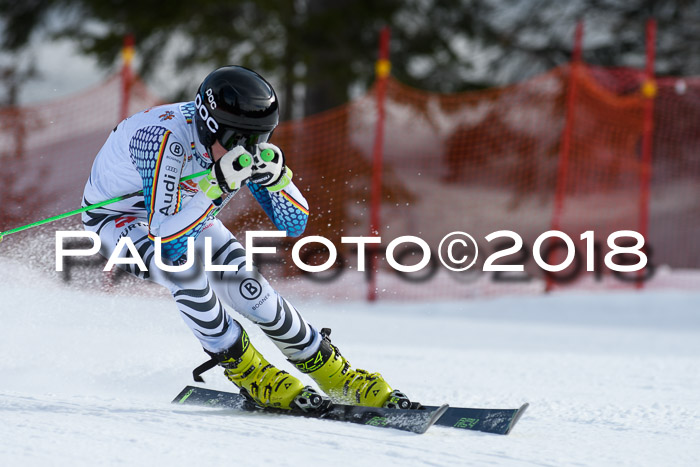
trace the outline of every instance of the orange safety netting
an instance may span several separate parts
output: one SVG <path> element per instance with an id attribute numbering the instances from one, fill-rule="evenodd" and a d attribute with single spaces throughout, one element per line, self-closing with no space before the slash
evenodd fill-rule
<path id="1" fill-rule="evenodd" d="M 465 273 L 452 272 L 436 263 L 417 273 L 396 274 L 380 253 L 377 287 L 381 298 L 457 298 L 508 293 L 543 292 L 548 281 L 534 262 L 532 250 L 536 237 L 555 226 L 573 238 L 579 272 L 572 266 L 549 279 L 554 290 L 569 287 L 632 287 L 637 274 L 612 274 L 602 263 L 608 234 L 622 229 L 647 232 L 653 276 L 646 286 L 672 287 L 700 284 L 700 244 L 695 240 L 700 232 L 700 160 L 697 151 L 700 135 L 700 79 L 660 79 L 654 100 L 652 173 L 649 205 L 643 206 L 641 147 L 645 98 L 640 91 L 644 81 L 642 73 L 627 69 L 608 69 L 580 65 L 572 75 L 570 67 L 561 67 L 514 86 L 452 95 L 442 95 L 411 89 L 390 78 L 387 83 L 380 234 L 384 244 L 401 235 L 421 236 L 437 254 L 439 241 L 450 231 L 470 232 L 481 248 L 477 265 Z M 306 277 L 290 264 L 290 240 L 281 256 L 284 266 L 261 258 L 261 268 L 266 275 L 294 282 L 294 292 L 329 297 L 362 298 L 366 293 L 366 275 L 357 271 L 356 252 L 340 243 L 341 236 L 368 235 L 371 200 L 372 154 L 377 115 L 374 92 L 348 104 L 305 119 L 280 124 L 272 141 L 284 149 L 296 182 L 312 206 L 306 235 L 321 235 L 335 242 L 345 263 L 334 270 Z M 0 230 L 77 207 L 95 154 L 117 121 L 121 83 L 115 76 L 98 88 L 65 100 L 0 112 L 0 149 L 5 181 L 0 208 Z M 271 225 L 248 193 L 239 194 L 220 216 L 241 240 L 246 229 L 271 229 Z M 486 257 L 513 244 L 506 237 L 489 243 L 484 236 L 499 230 L 511 230 L 521 235 L 525 247 L 495 264 L 524 264 L 525 272 L 487 273 L 479 271 Z M 586 246 L 579 236 L 590 229 L 596 234 L 596 273 L 585 273 Z M 567 113 L 567 90 L 575 79 L 576 92 L 571 115 L 570 149 L 565 156 L 561 149 Z M 140 83 L 132 88 L 131 113 L 158 102 Z M 544 257 L 551 263 L 561 262 L 565 254 L 550 241 L 543 243 Z M 404 263 L 416 263 L 421 255 L 398 249 Z M 644 208 L 648 210 L 649 226 L 642 226 Z M 316 260 L 324 261 L 325 253 L 315 253 Z M 566 171 L 561 170 L 562 157 L 566 157 Z"/>
<path id="2" fill-rule="evenodd" d="M 120 120 L 119 115 L 122 85 L 119 76 L 114 75 L 105 82 L 81 94 L 43 103 L 18 108 L 0 109 L 0 162 L 3 173 L 3 188 L 0 192 L 0 230 L 6 230 L 24 223 L 79 208 L 82 198 L 82 192 L 90 172 L 92 161 L 111 131 Z M 159 100 L 137 79 L 132 85 L 129 112 L 133 113 L 155 105 Z"/>

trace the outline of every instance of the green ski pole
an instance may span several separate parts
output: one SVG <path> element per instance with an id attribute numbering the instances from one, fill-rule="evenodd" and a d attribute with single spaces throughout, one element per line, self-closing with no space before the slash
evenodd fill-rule
<path id="1" fill-rule="evenodd" d="M 136 192 L 120 196 L 100 202 L 81 208 L 41 220 L 25 225 L 8 230 L 4 232 L 0 232 L 0 243 L 6 234 L 7 235 L 25 230 L 41 225 L 65 218 L 114 203 L 128 198 L 134 196 L 142 194 L 144 190 L 141 190 Z M 185 181 L 205 175 L 209 173 L 209 170 L 205 170 L 188 176 L 182 177 L 180 181 Z"/>

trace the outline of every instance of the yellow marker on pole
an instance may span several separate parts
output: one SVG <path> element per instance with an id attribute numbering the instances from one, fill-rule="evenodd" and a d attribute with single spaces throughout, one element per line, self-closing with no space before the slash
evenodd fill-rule
<path id="1" fill-rule="evenodd" d="M 375 66 L 375 71 L 377 78 L 381 79 L 386 78 L 390 75 L 391 67 L 391 62 L 387 59 L 378 59 Z"/>
<path id="2" fill-rule="evenodd" d="M 651 79 L 646 79 L 641 87 L 641 93 L 644 97 L 649 99 L 654 98 L 657 94 L 658 88 L 655 80 Z"/>
<path id="3" fill-rule="evenodd" d="M 128 45 L 124 47 L 123 46 L 121 53 L 122 57 L 122 61 L 124 65 L 129 65 L 132 63 L 134 56 L 135 53 L 133 45 Z"/>

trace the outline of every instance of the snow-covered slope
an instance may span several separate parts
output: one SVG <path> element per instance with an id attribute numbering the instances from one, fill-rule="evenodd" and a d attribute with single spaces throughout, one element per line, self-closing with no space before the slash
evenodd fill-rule
<path id="1" fill-rule="evenodd" d="M 107 295 L 97 291 L 68 289 L 44 280 L 12 261 L 0 260 L 0 465 L 424 465 L 699 465 L 700 452 L 700 293 L 629 293 L 512 298 L 432 304 L 299 303 L 306 317 L 318 326 L 333 327 L 333 340 L 355 365 L 382 372 L 388 380 L 414 398 L 427 403 L 447 402 L 463 406 L 515 407 L 528 400 L 532 405 L 511 435 L 507 437 L 433 427 L 425 436 L 330 422 L 261 415 L 232 415 L 226 410 L 171 406 L 170 401 L 190 379 L 190 370 L 206 358 L 167 296 L 140 297 Z M 244 322 L 256 345 L 278 365 L 288 365 L 254 325 Z M 208 387 L 232 389 L 221 373 L 208 372 Z"/>

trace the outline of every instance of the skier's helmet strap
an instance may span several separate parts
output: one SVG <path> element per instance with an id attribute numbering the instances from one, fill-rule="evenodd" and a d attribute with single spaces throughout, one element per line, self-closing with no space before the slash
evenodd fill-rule
<path id="1" fill-rule="evenodd" d="M 217 140 L 225 149 L 230 149 L 237 145 L 242 145 L 250 149 L 255 144 L 267 141 L 280 120 L 277 96 L 272 86 L 259 74 L 249 69 L 239 66 L 227 66 L 218 69 L 209 74 L 200 85 L 195 98 L 196 113 L 195 118 L 198 136 L 203 145 L 210 148 Z"/>

